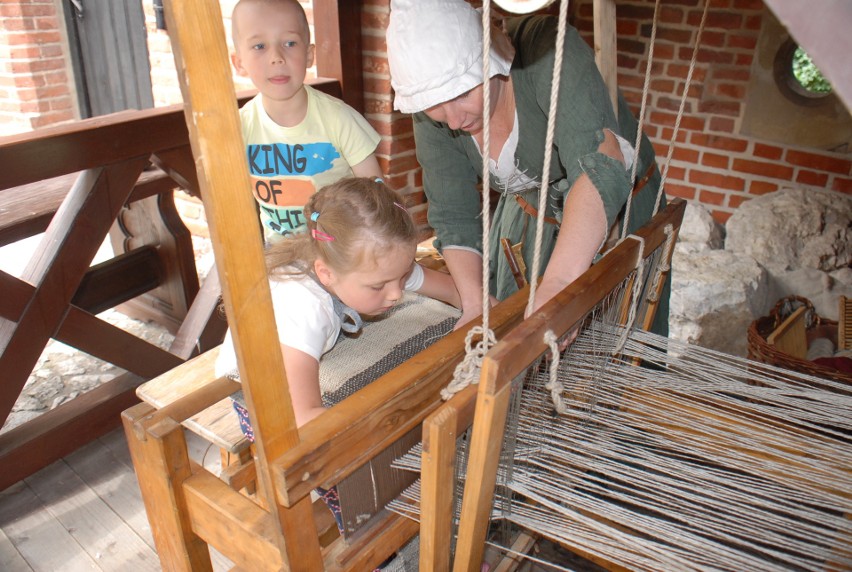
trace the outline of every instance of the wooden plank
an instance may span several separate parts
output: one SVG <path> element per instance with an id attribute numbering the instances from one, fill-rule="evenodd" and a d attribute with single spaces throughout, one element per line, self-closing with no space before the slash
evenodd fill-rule
<path id="1" fill-rule="evenodd" d="M 767 343 L 774 346 L 780 351 L 788 354 L 796 358 L 805 359 L 807 354 L 807 345 L 805 321 L 807 308 L 804 305 L 793 312 L 777 327 L 773 330 L 767 338 Z"/>
<path id="2" fill-rule="evenodd" d="M 124 374 L 53 409 L 26 423 L 0 435 L 0 466 L 4 467 L 0 474 L 0 489 L 5 488 L 53 462 L 84 444 L 117 427 L 119 423 L 121 412 L 138 402 L 134 390 L 143 379 L 131 374 Z"/>
<path id="3" fill-rule="evenodd" d="M 30 572 L 33 570 L 5 533 L 0 528 L 0 570 L 7 572 Z"/>
<path id="4" fill-rule="evenodd" d="M 88 570 L 101 572 L 101 569 L 64 527 L 45 509 L 44 505 L 27 484 L 22 482 L 0 493 L 0 528 L 33 569 L 41 571 L 67 570 L 84 571 Z"/>
<path id="5" fill-rule="evenodd" d="M 212 565 L 207 544 L 193 532 L 186 506 L 183 483 L 192 473 L 181 426 L 168 419 L 139 433 L 137 422 L 154 411 L 149 404 L 141 404 L 122 412 L 122 420 L 149 520 L 152 524 L 152 531 L 163 568 L 171 570 L 198 571 L 212 571 Z"/>
<path id="6" fill-rule="evenodd" d="M 453 570 L 473 572 L 480 570 L 486 538 L 501 452 L 507 412 L 512 391 L 510 379 L 499 379 L 502 375 L 495 363 L 486 357 L 483 361 L 481 378 L 479 383 L 466 480 Z"/>
<path id="7" fill-rule="evenodd" d="M 128 466 L 114 455 L 112 451 L 100 440 L 94 440 L 64 458 L 64 461 L 82 482 L 86 484 L 101 500 L 153 550 L 155 546 L 139 489 L 132 466 Z M 123 431 L 117 429 L 111 433 L 118 433 L 124 441 Z M 60 494 L 66 494 L 67 485 L 62 485 Z"/>
<path id="8" fill-rule="evenodd" d="M 220 350 L 219 346 L 196 357 L 165 373 L 139 386 L 136 393 L 142 400 L 160 409 L 169 406 L 195 392 L 204 390 L 215 378 L 215 363 Z M 239 427 L 238 418 L 233 410 L 230 398 L 226 398 L 217 401 L 203 410 L 179 421 L 194 433 L 230 452 L 237 453 L 248 447 L 249 443 Z M 234 382 L 234 392 L 240 387 Z"/>
<path id="9" fill-rule="evenodd" d="M 616 4 L 615 0 L 593 0 L 594 51 L 596 63 L 608 89 L 616 120 L 618 117 L 618 110 L 617 61 Z"/>
<path id="10" fill-rule="evenodd" d="M 269 340 L 278 339 L 260 236 L 244 230 L 258 225 L 254 201 L 249 193 L 234 193 L 233 189 L 248 188 L 249 174 L 241 143 L 241 131 L 220 6 L 203 0 L 172 1 L 164 6 L 185 105 L 185 114 L 221 282 L 227 315 L 240 317 L 230 324 L 244 391 L 254 432 L 259 489 L 277 524 L 275 539 L 284 561 L 294 570 L 316 571 L 323 565 L 315 526 L 305 526 L 313 520 L 309 497 L 287 509 L 280 507 L 273 489 L 269 463 L 300 442 L 281 353 L 267 351 Z"/>
<path id="11" fill-rule="evenodd" d="M 155 571 L 159 570 L 158 558 L 153 549 L 82 481 L 63 460 L 27 478 L 26 482 L 44 504 L 47 512 L 55 518 L 102 568 L 109 570 L 122 570 Z"/>
<path id="12" fill-rule="evenodd" d="M 104 500 L 143 538 L 151 538 L 150 525 L 145 511 L 128 446 L 127 440 L 123 429 L 119 428 L 103 436 L 90 446 L 98 447 L 93 451 L 84 467 L 79 460 L 85 453 L 76 452 L 66 460 L 85 481 L 104 499 L 104 492 L 108 497 Z M 105 490 L 99 483 L 96 487 L 98 466 L 97 459 L 101 456 L 100 450 L 108 457 L 110 463 L 115 463 L 115 472 L 121 471 L 124 476 L 118 486 L 121 491 L 121 499 L 112 500 L 120 493 L 114 489 Z M 232 570 L 233 562 L 210 546 L 210 557 L 214 572 L 223 572 Z M 187 434 L 187 441 L 190 457 L 196 460 L 203 456 L 196 455 L 202 442 L 198 437 L 193 440 L 194 434 Z M 219 462 L 216 455 L 208 455 L 211 457 L 205 467 L 214 472 L 218 471 Z M 147 530 L 147 536 L 143 536 L 142 529 Z M 154 546 L 152 539 L 150 544 Z"/>
<path id="13" fill-rule="evenodd" d="M 143 167 L 147 164 L 147 157 L 88 172 L 78 179 L 44 236 L 41 248 L 30 261 L 22 276 L 23 280 L 36 284 L 33 302 L 28 305 L 17 324 L 5 323 L 0 326 L 0 368 L 4 373 L 4 383 L 0 388 L 0 421 L 5 422 L 45 344 L 61 324 L 75 290 L 90 264 Z"/>

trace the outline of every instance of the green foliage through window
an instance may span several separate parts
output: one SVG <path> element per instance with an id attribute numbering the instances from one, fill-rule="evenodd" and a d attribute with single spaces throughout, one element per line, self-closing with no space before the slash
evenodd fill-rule
<path id="1" fill-rule="evenodd" d="M 822 74 L 805 51 L 799 46 L 794 53 L 792 61 L 793 75 L 803 88 L 810 92 L 819 94 L 830 93 L 832 89 L 830 84 Z"/>

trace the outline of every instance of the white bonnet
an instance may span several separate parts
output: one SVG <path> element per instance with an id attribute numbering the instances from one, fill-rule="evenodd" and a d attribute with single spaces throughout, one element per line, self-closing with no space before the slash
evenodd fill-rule
<path id="1" fill-rule="evenodd" d="M 418 112 L 450 100 L 482 83 L 482 19 L 480 14 L 463 0 L 391 0 L 390 22 L 387 31 L 387 47 L 392 86 L 395 91 L 394 108 L 405 113 Z M 490 75 L 508 75 L 511 63 L 491 47 Z"/>

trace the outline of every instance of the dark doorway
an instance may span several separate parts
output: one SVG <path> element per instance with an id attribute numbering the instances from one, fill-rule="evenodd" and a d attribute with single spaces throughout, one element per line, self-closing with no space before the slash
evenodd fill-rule
<path id="1" fill-rule="evenodd" d="M 150 66 L 146 40 L 145 19 L 141 0 L 62 0 L 62 5 L 65 13 L 81 117 L 93 117 L 127 109 L 142 109 L 154 106 L 150 74 Z"/>

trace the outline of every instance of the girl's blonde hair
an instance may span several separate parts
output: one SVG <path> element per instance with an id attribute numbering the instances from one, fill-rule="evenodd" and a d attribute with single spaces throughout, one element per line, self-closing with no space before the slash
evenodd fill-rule
<path id="1" fill-rule="evenodd" d="M 266 253 L 267 266 L 271 275 L 288 276 L 312 271 L 315 259 L 321 259 L 334 271 L 343 274 L 353 271 L 379 252 L 404 244 L 416 244 L 417 234 L 415 226 L 399 194 L 388 187 L 379 179 L 353 177 L 341 179 L 322 188 L 310 198 L 304 210 L 308 230 L 271 244 Z"/>

